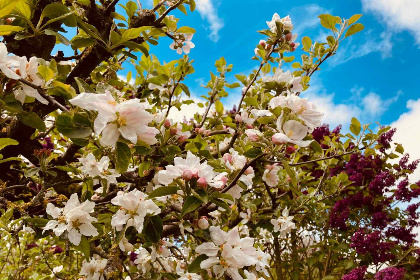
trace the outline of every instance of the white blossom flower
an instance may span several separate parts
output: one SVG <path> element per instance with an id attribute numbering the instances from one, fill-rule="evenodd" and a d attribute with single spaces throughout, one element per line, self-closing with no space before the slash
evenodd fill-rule
<path id="1" fill-rule="evenodd" d="M 91 152 L 85 157 L 77 159 L 82 163 L 81 171 L 85 174 L 93 178 L 98 176 L 106 180 L 110 183 L 116 184 L 117 182 L 116 178 L 121 175 L 113 169 L 108 169 L 110 160 L 107 156 L 103 156 L 98 162 L 95 157 Z"/>
<path id="2" fill-rule="evenodd" d="M 309 130 L 308 127 L 299 122 L 295 120 L 288 120 L 283 125 L 283 118 L 281 114 L 277 121 L 277 127 L 280 132 L 273 135 L 272 138 L 273 143 L 277 144 L 281 144 L 289 142 L 297 145 L 301 147 L 306 147 L 313 141 L 309 140 L 303 141 L 303 138 L 307 136 Z"/>
<path id="3" fill-rule="evenodd" d="M 271 31 L 271 32 L 276 33 L 277 31 L 277 29 L 276 22 L 280 22 L 283 26 L 284 29 L 287 30 L 292 31 L 293 29 L 293 25 L 290 17 L 288 16 L 281 18 L 280 17 L 276 12 L 273 16 L 271 21 L 268 21 L 266 22 Z"/>
<path id="4" fill-rule="evenodd" d="M 207 217 L 201 217 L 198 222 L 198 227 L 201 229 L 207 229 L 209 227 L 209 223 Z"/>
<path id="5" fill-rule="evenodd" d="M 252 109 L 251 112 L 252 116 L 257 119 L 261 117 L 266 117 L 274 115 L 268 110 L 264 110 Z"/>
<path id="6" fill-rule="evenodd" d="M 242 212 L 241 211 L 240 216 L 242 219 L 242 224 L 244 224 L 248 223 L 249 220 L 251 220 L 251 214 L 252 214 L 250 209 L 248 208 L 246 212 Z"/>
<path id="7" fill-rule="evenodd" d="M 158 172 L 157 178 L 159 183 L 166 186 L 172 183 L 174 179 L 181 177 L 186 180 L 190 180 L 194 178 L 202 185 L 209 185 L 215 188 L 221 188 L 226 182 L 225 177 L 226 173 L 219 174 L 219 173 L 213 171 L 213 168 L 206 163 L 207 162 L 200 163 L 200 158 L 188 151 L 185 159 L 181 157 L 175 157 L 174 161 L 174 165 L 170 165 L 166 166 L 166 170 L 162 170 Z"/>
<path id="8" fill-rule="evenodd" d="M 118 192 L 117 196 L 111 200 L 111 203 L 122 207 L 112 216 L 111 225 L 116 228 L 117 231 L 121 231 L 127 223 L 127 227 L 134 226 L 139 233 L 141 233 L 143 229 L 144 219 L 147 214 L 159 214 L 161 211 L 159 207 L 151 200 L 147 200 L 147 195 L 140 191 L 135 189 L 127 193 L 123 192 Z"/>
<path id="9" fill-rule="evenodd" d="M 232 148 L 228 151 L 231 153 L 227 153 L 223 155 L 223 159 L 226 165 L 230 170 L 234 171 L 242 169 L 245 165 L 247 161 L 246 157 L 242 155 L 240 155 L 237 151 Z"/>
<path id="10" fill-rule="evenodd" d="M 132 244 L 128 242 L 127 238 L 124 236 L 121 240 L 118 245 L 121 250 L 121 251 L 126 252 L 128 252 L 133 251 L 134 247 Z"/>
<path id="11" fill-rule="evenodd" d="M 98 115 L 94 123 L 94 128 L 96 135 L 102 135 L 99 142 L 104 146 L 114 146 L 119 139 L 120 135 L 134 144 L 140 141 L 153 146 L 157 141 L 155 136 L 159 133 L 159 129 L 147 126 L 153 119 L 153 115 L 146 111 L 150 106 L 148 103 L 141 103 L 139 99 L 133 99 L 117 103 L 108 90 L 105 94 L 83 93 L 68 101 L 74 105 L 86 110 L 98 111 Z"/>
<path id="12" fill-rule="evenodd" d="M 267 185 L 271 187 L 275 187 L 277 186 L 279 182 L 279 178 L 278 173 L 280 169 L 281 168 L 277 165 L 276 164 L 272 165 L 268 165 L 265 170 L 262 177 L 263 181 L 267 183 Z"/>
<path id="13" fill-rule="evenodd" d="M 146 249 L 141 247 L 141 248 L 136 251 L 137 256 L 134 262 L 136 265 L 137 263 L 137 268 L 144 274 L 148 272 L 152 269 L 152 259 L 150 254 Z"/>
<path id="14" fill-rule="evenodd" d="M 176 50 L 178 54 L 182 54 L 183 51 L 185 54 L 189 54 L 191 49 L 195 47 L 195 44 L 192 42 L 191 41 L 194 34 L 177 34 L 175 35 L 174 36 L 174 42 L 171 43 L 170 47 L 171 48 L 169 49 Z"/>
<path id="15" fill-rule="evenodd" d="M 274 232 L 279 232 L 280 230 L 281 237 L 285 237 L 291 230 L 296 228 L 295 225 L 292 220 L 293 220 L 294 216 L 289 216 L 289 212 L 288 208 L 284 208 L 282 212 L 282 216 L 277 219 L 273 219 L 271 220 L 271 224 L 273 224 L 274 228 Z"/>
<path id="16" fill-rule="evenodd" d="M 239 274 L 238 269 L 246 266 L 250 266 L 256 264 L 256 259 L 252 256 L 255 252 L 255 248 L 253 247 L 254 239 L 247 237 L 241 239 L 239 233 L 238 228 L 236 227 L 228 232 L 224 232 L 220 227 L 211 226 L 210 229 L 211 242 L 206 242 L 196 247 L 196 253 L 207 255 L 209 258 L 201 262 L 200 267 L 204 269 L 212 268 L 217 277 L 221 277 L 225 272 L 234 280 L 244 279 Z"/>
<path id="17" fill-rule="evenodd" d="M 81 270 L 79 274 L 87 277 L 86 280 L 105 280 L 105 278 L 103 274 L 107 264 L 107 259 L 95 258 L 91 258 L 89 261 L 83 260 Z"/>
<path id="18" fill-rule="evenodd" d="M 279 96 L 275 97 L 270 100 L 269 105 L 271 108 L 282 107 L 286 107 L 292 110 L 296 115 L 300 119 L 305 122 L 306 125 L 312 130 L 317 127 L 321 126 L 321 120 L 323 116 L 323 113 L 319 112 L 313 102 L 309 102 L 307 98 L 302 98 L 293 94 L 291 94 L 287 96 Z"/>
<path id="19" fill-rule="evenodd" d="M 93 212 L 96 203 L 87 200 L 82 203 L 78 200 L 78 196 L 76 193 L 71 195 L 64 208 L 59 208 L 50 203 L 47 204 L 46 212 L 54 218 L 46 224 L 43 230 L 44 231 L 52 229 L 57 236 L 61 236 L 66 230 L 68 233 L 68 240 L 75 245 L 79 245 L 81 240 L 81 236 L 98 236 L 98 231 L 92 224 L 92 222 L 97 222 L 96 218 L 92 217 L 89 213 Z"/>
<path id="20" fill-rule="evenodd" d="M 28 63 L 25 56 L 20 59 L 19 72 L 20 78 L 24 79 L 33 84 L 37 86 L 43 87 L 45 83 L 38 75 L 38 67 L 39 65 L 37 57 L 31 57 Z M 44 105 L 49 103 L 45 98 L 41 96 L 37 89 L 34 88 L 23 83 L 20 90 L 15 91 L 15 95 L 16 99 L 20 101 L 23 105 L 26 95 L 34 98 Z"/>
<path id="21" fill-rule="evenodd" d="M 246 270 L 244 270 L 244 273 L 246 277 L 246 279 L 251 280 L 264 280 L 264 278 L 256 276 L 254 273 L 250 272 L 249 272 Z"/>
<path id="22" fill-rule="evenodd" d="M 11 79 L 18 80 L 20 79 L 20 77 L 12 68 L 18 67 L 20 63 L 20 58 L 16 56 L 9 56 L 8 53 L 6 45 L 4 43 L 0 43 L 0 69 L 3 74 L 7 77 Z"/>

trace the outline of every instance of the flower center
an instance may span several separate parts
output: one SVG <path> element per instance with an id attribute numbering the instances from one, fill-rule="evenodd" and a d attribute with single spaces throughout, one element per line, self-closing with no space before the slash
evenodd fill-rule
<path id="1" fill-rule="evenodd" d="M 119 117 L 118 115 L 117 121 L 116 119 L 117 124 L 119 127 L 126 126 L 127 124 L 127 120 L 125 116 L 120 115 Z"/>
<path id="2" fill-rule="evenodd" d="M 115 101 L 111 101 L 111 100 L 107 102 L 109 104 L 115 106 L 117 105 L 117 102 Z"/>

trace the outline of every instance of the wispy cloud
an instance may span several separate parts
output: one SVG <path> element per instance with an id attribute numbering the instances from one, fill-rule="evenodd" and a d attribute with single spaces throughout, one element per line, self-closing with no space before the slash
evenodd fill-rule
<path id="1" fill-rule="evenodd" d="M 347 42 L 343 45 L 339 47 L 337 54 L 328 61 L 329 65 L 333 67 L 347 62 L 351 60 L 365 56 L 372 53 L 378 52 L 381 54 L 382 60 L 386 58 L 391 57 L 393 45 L 391 39 L 391 34 L 387 32 L 383 32 L 378 36 L 375 35 L 372 30 L 368 30 L 363 33 L 365 37 L 361 44 L 355 42 L 354 38 L 348 38 Z M 363 35 L 360 32 L 357 36 Z"/>
<path id="2" fill-rule="evenodd" d="M 321 14 L 332 12 L 331 11 L 320 6 L 316 4 L 311 4 L 303 6 L 295 7 L 289 12 L 295 25 L 294 33 L 301 35 L 307 32 L 306 30 L 320 26 L 320 21 L 318 17 Z"/>
<path id="3" fill-rule="evenodd" d="M 408 31 L 413 34 L 418 44 L 420 45 L 420 1 L 416 0 L 400 0 L 396 1 L 384 0 L 362 0 L 363 10 L 366 12 L 371 12 L 379 16 L 383 22 L 387 25 L 389 29 L 396 32 L 404 30 Z"/>
<path id="4" fill-rule="evenodd" d="M 209 36 L 210 40 L 214 42 L 218 41 L 220 37 L 218 33 L 220 29 L 224 28 L 224 23 L 223 19 L 219 18 L 217 9 L 216 8 L 213 1 L 211 0 L 197 0 L 196 3 L 196 7 L 202 18 L 208 21 L 209 25 L 209 28 L 211 32 Z"/>
<path id="5" fill-rule="evenodd" d="M 350 91 L 350 97 L 344 102 L 337 102 L 335 99 L 335 93 L 329 93 L 321 82 L 318 81 L 313 83 L 309 89 L 302 94 L 302 97 L 306 97 L 315 104 L 320 111 L 324 113 L 323 122 L 333 126 L 341 124 L 346 128 L 349 124 L 352 117 L 356 117 L 363 123 L 367 123 L 379 120 L 382 115 L 388 110 L 391 105 L 397 101 L 402 92 L 398 91 L 396 95 L 392 98 L 384 99 L 378 94 L 371 91 L 365 94 L 365 88 L 355 86 Z"/>

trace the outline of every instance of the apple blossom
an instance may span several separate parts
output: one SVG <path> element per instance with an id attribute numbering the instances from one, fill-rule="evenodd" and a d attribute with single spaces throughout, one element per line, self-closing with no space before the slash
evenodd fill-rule
<path id="1" fill-rule="evenodd" d="M 272 165 L 270 165 L 266 166 L 266 168 L 263 174 L 262 179 L 266 182 L 268 186 L 272 187 L 276 187 L 277 186 L 279 182 L 279 178 L 278 173 L 280 171 L 280 167 L 276 164 Z"/>
<path id="2" fill-rule="evenodd" d="M 296 228 L 295 223 L 291 221 L 293 220 L 294 216 L 289 216 L 289 212 L 288 208 L 284 208 L 282 212 L 282 216 L 281 216 L 277 219 L 271 219 L 271 223 L 274 227 L 274 232 L 279 232 L 280 230 L 280 236 L 285 237 L 291 230 Z"/>
<path id="3" fill-rule="evenodd" d="M 99 231 L 91 224 L 98 220 L 90 215 L 95 206 L 95 203 L 87 200 L 82 203 L 78 200 L 78 196 L 76 193 L 71 195 L 64 208 L 59 208 L 48 202 L 46 211 L 53 219 L 46 224 L 43 230 L 44 231 L 52 229 L 57 236 L 61 236 L 66 230 L 68 233 L 68 237 L 69 241 L 76 245 L 79 245 L 82 235 L 87 236 L 97 236 Z"/>
<path id="4" fill-rule="evenodd" d="M 104 271 L 106 268 L 108 260 L 97 257 L 98 258 L 91 258 L 89 261 L 83 260 L 81 270 L 79 275 L 86 276 L 86 280 L 103 280 L 107 279 L 104 276 Z"/>
<path id="5" fill-rule="evenodd" d="M 174 42 L 171 43 L 170 48 L 170 49 L 175 50 L 176 50 L 178 54 L 182 54 L 183 51 L 185 54 L 189 54 L 191 49 L 195 47 L 195 44 L 191 42 L 192 38 L 194 34 L 175 34 L 174 37 Z"/>
<path id="6" fill-rule="evenodd" d="M 111 225 L 116 228 L 117 231 L 121 231 L 127 223 L 127 227 L 134 226 L 139 233 L 141 233 L 143 229 L 144 218 L 145 218 L 147 214 L 153 214 L 155 215 L 161 212 L 160 208 L 151 200 L 147 199 L 147 195 L 135 189 L 127 193 L 119 192 L 116 197 L 111 200 L 111 204 L 117 205 L 121 207 L 112 217 L 111 221 Z"/>

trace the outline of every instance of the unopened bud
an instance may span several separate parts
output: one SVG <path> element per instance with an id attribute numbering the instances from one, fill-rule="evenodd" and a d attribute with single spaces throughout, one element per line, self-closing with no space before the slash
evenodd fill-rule
<path id="1" fill-rule="evenodd" d="M 246 128 L 249 129 L 253 129 L 254 128 L 253 125 L 249 124 L 246 124 Z"/>
<path id="2" fill-rule="evenodd" d="M 165 119 L 164 122 L 164 127 L 168 129 L 169 127 L 170 129 L 171 123 L 169 119 Z"/>
<path id="3" fill-rule="evenodd" d="M 287 146 L 286 149 L 286 154 L 293 154 L 296 150 L 297 149 L 293 146 Z"/>
<path id="4" fill-rule="evenodd" d="M 208 228 L 209 227 L 209 223 L 207 217 L 203 216 L 199 219 L 198 223 L 198 227 L 201 229 L 203 229 L 203 230 Z"/>
<path id="5" fill-rule="evenodd" d="M 170 135 L 172 135 L 172 136 L 177 134 L 178 130 L 176 127 L 171 127 L 170 130 Z"/>
<path id="6" fill-rule="evenodd" d="M 235 116 L 235 121 L 240 122 L 242 122 L 242 116 L 238 114 Z"/>
<path id="7" fill-rule="evenodd" d="M 202 188 L 206 188 L 207 186 L 207 182 L 205 178 L 203 177 L 202 177 L 197 180 L 197 184 Z"/>
<path id="8" fill-rule="evenodd" d="M 289 33 L 285 35 L 285 39 L 288 41 L 290 41 L 292 38 L 292 33 Z"/>
<path id="9" fill-rule="evenodd" d="M 185 180 L 191 180 L 193 178 L 193 174 L 191 170 L 185 170 L 183 173 L 182 178 Z"/>
<path id="10" fill-rule="evenodd" d="M 254 170 L 252 166 L 250 166 L 245 170 L 244 174 L 247 175 L 255 173 L 254 172 Z"/>
<path id="11" fill-rule="evenodd" d="M 179 143 L 183 143 L 187 140 L 187 136 L 184 135 L 182 136 L 177 139 Z"/>
<path id="12" fill-rule="evenodd" d="M 266 46 L 266 41 L 264 40 L 260 40 L 259 42 L 259 46 L 260 45 L 265 48 Z"/>

